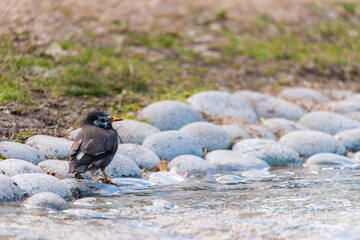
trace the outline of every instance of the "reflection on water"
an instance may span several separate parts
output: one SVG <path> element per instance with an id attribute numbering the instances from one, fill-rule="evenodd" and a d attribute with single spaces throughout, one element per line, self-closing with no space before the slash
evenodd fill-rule
<path id="1" fill-rule="evenodd" d="M 0 239 L 155 239 L 360 239 L 360 175 L 357 170 L 312 170 L 295 168 L 271 170 L 270 177 L 261 178 L 258 174 L 244 174 L 245 182 L 234 185 L 217 183 L 213 178 L 189 179 L 178 185 L 154 187 L 143 190 L 122 191 L 115 196 L 99 198 L 87 198 L 74 201 L 71 209 L 63 212 L 36 212 L 23 209 L 17 204 L 0 205 Z"/>

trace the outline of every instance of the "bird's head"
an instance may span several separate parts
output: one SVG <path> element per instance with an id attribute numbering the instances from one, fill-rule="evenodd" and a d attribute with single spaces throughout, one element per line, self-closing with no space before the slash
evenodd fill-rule
<path id="1" fill-rule="evenodd" d="M 113 121 L 119 121 L 123 119 L 118 118 L 114 118 L 107 113 L 106 112 L 98 111 L 93 111 L 88 114 L 84 122 L 84 125 L 88 124 L 93 125 L 106 129 L 111 129 L 112 127 L 112 125 L 111 125 Z"/>

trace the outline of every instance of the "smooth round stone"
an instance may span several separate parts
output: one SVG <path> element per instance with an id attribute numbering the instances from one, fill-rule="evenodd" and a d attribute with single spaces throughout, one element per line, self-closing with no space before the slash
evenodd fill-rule
<path id="1" fill-rule="evenodd" d="M 334 101 L 329 103 L 324 106 L 324 110 L 330 111 L 343 114 L 354 112 L 359 112 L 360 110 L 360 100 L 344 100 L 342 101 Z"/>
<path id="2" fill-rule="evenodd" d="M 270 165 L 275 166 L 284 166 L 290 164 L 302 164 L 303 160 L 296 151 L 289 147 L 281 144 L 275 141 L 270 140 L 266 139 L 246 139 L 236 143 L 233 147 L 233 150 L 237 151 L 243 154 L 252 156 L 261 159 L 266 162 Z"/>
<path id="3" fill-rule="evenodd" d="M 21 188 L 25 196 L 29 196 L 34 195 L 38 193 L 45 192 L 51 192 L 57 194 L 63 198 L 68 199 L 72 197 L 70 189 L 60 180 L 55 177 L 46 174 L 38 173 L 27 173 L 25 174 L 21 174 L 13 176 L 12 178 L 17 185 Z"/>
<path id="4" fill-rule="evenodd" d="M 48 174 L 56 177 L 60 179 L 73 178 L 74 178 L 74 173 L 70 174 L 68 173 L 69 169 L 69 163 L 68 161 L 60 160 L 46 160 L 38 164 L 38 168 L 39 166 L 44 172 Z M 82 174 L 81 175 L 86 179 L 92 179 L 91 173 L 87 172 Z"/>
<path id="5" fill-rule="evenodd" d="M 208 162 L 201 158 L 196 156 L 190 155 L 182 155 L 173 159 L 169 162 L 168 167 L 170 169 L 174 168 L 176 172 L 180 174 L 184 173 L 193 174 L 207 174 L 214 171 L 211 167 Z"/>
<path id="6" fill-rule="evenodd" d="M 257 121 L 257 114 L 243 101 L 231 94 L 227 92 L 221 91 L 205 91 L 193 95 L 186 100 L 192 107 L 198 111 L 203 113 L 206 115 L 216 119 L 219 118 L 232 118 L 246 121 L 251 123 Z"/>
<path id="7" fill-rule="evenodd" d="M 67 217 L 73 219 L 73 218 L 82 219 L 98 219 L 105 218 L 105 216 L 98 212 L 88 209 L 68 209 L 63 211 L 62 211 Z"/>
<path id="8" fill-rule="evenodd" d="M 260 169 L 252 169 L 245 171 L 241 172 L 241 176 L 245 177 L 248 180 L 255 181 L 259 181 L 268 180 L 275 179 L 273 178 L 277 176 L 273 174 L 271 174 L 268 170 Z"/>
<path id="9" fill-rule="evenodd" d="M 238 151 L 224 150 L 218 150 L 210 152 L 206 156 L 206 161 L 214 168 L 219 171 L 243 171 L 251 169 L 265 169 L 270 168 L 270 165 L 264 161 L 258 158 L 247 155 L 242 154 Z"/>
<path id="10" fill-rule="evenodd" d="M 341 155 L 346 155 L 346 150 L 343 144 L 332 136 L 328 134 L 322 132 L 309 130 L 304 131 L 295 131 L 287 134 L 283 136 L 279 139 L 279 143 L 287 146 L 293 149 L 299 153 L 301 157 L 307 158 L 315 154 L 320 153 L 333 153 Z"/>
<path id="11" fill-rule="evenodd" d="M 75 140 L 75 139 L 80 131 L 81 131 L 82 128 L 78 128 L 74 130 L 69 133 L 68 136 L 70 139 Z"/>
<path id="12" fill-rule="evenodd" d="M 341 131 L 354 128 L 360 128 L 360 122 L 345 116 L 331 112 L 321 111 L 313 112 L 304 115 L 299 121 L 299 123 L 306 127 L 310 128 L 310 129 L 324 132 L 333 135 Z"/>
<path id="13" fill-rule="evenodd" d="M 162 199 L 156 199 L 152 201 L 152 205 L 150 206 L 145 207 L 145 210 L 153 212 L 157 212 L 162 213 L 171 210 L 175 208 L 175 205 L 169 201 Z"/>
<path id="14" fill-rule="evenodd" d="M 10 142 L 6 141 L 4 142 L 0 142 L 0 153 L 7 157 L 8 158 L 19 159 L 27 161 L 36 164 L 40 162 L 45 160 L 44 154 L 42 153 L 36 148 L 29 146 L 28 145 L 15 142 Z"/>
<path id="15" fill-rule="evenodd" d="M 265 119 L 262 121 L 262 125 L 267 129 L 273 133 L 275 135 L 279 137 L 283 136 L 283 135 L 293 131 L 308 130 L 310 130 L 302 125 L 291 120 L 286 119 L 282 118 L 268 118 L 270 119 Z"/>
<path id="16" fill-rule="evenodd" d="M 121 154 L 117 153 L 114 157 L 111 163 L 106 167 L 105 171 L 108 176 L 112 178 L 129 177 L 138 178 L 142 178 L 142 174 L 140 169 L 136 163 L 127 157 Z M 100 171 L 96 171 L 98 175 L 103 177 L 103 175 Z"/>
<path id="17" fill-rule="evenodd" d="M 155 183 L 159 185 L 172 185 L 181 183 L 181 182 L 185 181 L 185 178 L 180 175 L 176 173 L 161 171 L 157 172 L 154 172 L 150 174 L 148 180 Z"/>
<path id="18" fill-rule="evenodd" d="M 50 136 L 42 135 L 35 135 L 31 137 L 26 141 L 26 144 L 37 148 L 48 158 L 58 158 L 62 159 L 71 157 L 70 156 L 70 152 L 73 142 L 69 140 L 63 138 L 59 138 Z"/>
<path id="19" fill-rule="evenodd" d="M 320 153 L 314 155 L 307 159 L 305 166 L 310 167 L 317 167 L 321 168 L 332 167 L 336 168 L 343 167 L 359 167 L 360 165 L 358 162 L 354 161 L 347 157 L 338 155 L 337 154 L 327 153 Z"/>
<path id="20" fill-rule="evenodd" d="M 14 182 L 12 178 L 9 177 L 2 174 L 0 174 L 0 204 L 6 202 L 17 201 L 21 199 L 23 194 L 22 195 L 22 191 L 18 185 Z"/>
<path id="21" fill-rule="evenodd" d="M 265 128 L 261 126 L 253 124 L 246 126 L 246 130 L 254 136 L 258 138 L 264 138 L 273 140 L 277 140 L 277 138 L 272 132 Z"/>
<path id="22" fill-rule="evenodd" d="M 216 178 L 216 181 L 221 184 L 231 185 L 235 185 L 240 183 L 244 183 L 246 180 L 236 175 L 226 175 Z"/>
<path id="23" fill-rule="evenodd" d="M 360 111 L 358 112 L 351 112 L 346 114 L 346 116 L 347 116 L 355 120 L 360 121 Z"/>
<path id="24" fill-rule="evenodd" d="M 45 173 L 40 168 L 33 164 L 23 160 L 15 159 L 5 159 L 7 160 L 0 161 L 0 172 L 1 172 L 6 175 L 11 177 L 15 175 L 27 173 Z"/>
<path id="25" fill-rule="evenodd" d="M 172 130 L 177 130 L 186 125 L 190 123 L 199 121 L 203 121 L 203 118 L 201 114 L 190 106 L 182 102 L 166 100 L 167 101 L 162 101 L 153 103 L 149 105 L 140 111 L 139 118 L 148 120 L 153 125 L 163 131 Z"/>
<path id="26" fill-rule="evenodd" d="M 302 108 L 292 103 L 279 98 L 273 97 L 262 93 L 245 90 L 242 90 L 235 92 L 235 96 L 249 104 L 255 111 L 258 115 L 264 117 L 268 118 L 272 118 L 276 117 L 279 118 L 294 119 L 298 119 L 306 113 Z"/>
<path id="27" fill-rule="evenodd" d="M 248 133 L 245 129 L 241 127 L 237 124 L 225 124 L 227 125 L 222 125 L 221 128 L 227 132 L 230 136 L 233 143 L 234 142 L 243 139 L 251 138 L 252 137 L 250 133 Z"/>
<path id="28" fill-rule="evenodd" d="M 111 180 L 121 188 L 128 188 L 139 189 L 143 189 L 156 185 L 155 183 L 144 179 L 132 178 L 114 178 Z"/>
<path id="29" fill-rule="evenodd" d="M 352 91 L 348 90 L 330 89 L 324 89 L 326 90 L 322 90 L 321 92 L 330 98 L 334 100 L 343 100 L 348 98 L 354 95 L 355 93 Z"/>
<path id="30" fill-rule="evenodd" d="M 146 138 L 142 145 L 142 146 L 146 147 L 152 151 L 161 159 L 172 159 L 176 157 L 181 155 L 185 155 L 189 154 L 201 157 L 203 153 L 201 145 L 192 137 L 188 134 L 178 131 L 166 131 L 162 132 L 156 133 Z"/>
<path id="31" fill-rule="evenodd" d="M 226 149 L 230 147 L 231 143 L 231 138 L 229 134 L 224 130 L 220 127 L 214 124 L 206 122 L 194 122 L 196 123 L 191 123 L 181 128 L 179 131 L 183 132 L 188 134 L 200 143 L 201 147 L 209 151 L 221 149 Z"/>
<path id="32" fill-rule="evenodd" d="M 91 196 L 110 196 L 118 192 L 119 192 L 119 190 L 116 186 L 109 184 L 104 183 L 90 180 L 68 179 L 63 179 L 65 180 L 61 180 L 70 190 L 73 196 L 73 197 L 77 198 Z"/>
<path id="33" fill-rule="evenodd" d="M 118 121 L 113 123 L 112 125 L 115 130 L 116 130 L 119 137 L 122 143 L 142 144 L 146 137 L 147 137 L 155 133 L 160 132 L 161 131 L 157 128 L 149 124 L 142 122 L 134 120 L 121 120 L 123 121 Z"/>
<path id="34" fill-rule="evenodd" d="M 155 164 L 160 162 L 160 160 L 158 156 L 148 148 L 139 145 L 131 144 L 120 144 L 118 148 L 117 153 L 121 154 L 127 157 L 132 160 L 141 168 L 151 169 L 155 169 Z"/>
<path id="35" fill-rule="evenodd" d="M 51 192 L 43 192 L 36 194 L 27 199 L 23 204 L 26 208 L 32 209 L 35 208 L 35 209 L 39 208 L 60 211 L 65 210 L 70 208 L 69 204 L 61 197 L 58 195 Z"/>
<path id="36" fill-rule="evenodd" d="M 291 88 L 286 88 L 281 91 L 278 96 L 300 105 L 303 106 L 308 107 L 308 108 L 319 104 L 323 104 L 331 101 L 329 98 L 318 91 L 310 88 L 297 87 L 293 87 Z"/>
<path id="37" fill-rule="evenodd" d="M 339 132 L 334 137 L 338 140 L 345 146 L 348 151 L 355 152 L 360 151 L 360 128 L 355 128 L 357 129 L 351 129 Z"/>

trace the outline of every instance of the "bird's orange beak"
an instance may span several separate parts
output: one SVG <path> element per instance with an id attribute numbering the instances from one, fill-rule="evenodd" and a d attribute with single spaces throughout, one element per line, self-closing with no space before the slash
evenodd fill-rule
<path id="1" fill-rule="evenodd" d="M 112 121 L 122 121 L 124 119 L 118 118 L 113 118 Z"/>

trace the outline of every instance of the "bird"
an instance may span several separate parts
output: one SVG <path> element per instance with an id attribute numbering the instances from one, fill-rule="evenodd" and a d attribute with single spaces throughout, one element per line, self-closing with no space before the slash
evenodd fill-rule
<path id="1" fill-rule="evenodd" d="M 75 179 L 84 179 L 80 174 L 90 171 L 94 180 L 98 181 L 100 180 L 106 183 L 114 184 L 109 176 L 105 172 L 105 168 L 110 164 L 116 153 L 118 148 L 118 137 L 116 131 L 112 126 L 112 122 L 124 120 L 123 119 L 111 117 L 108 113 L 100 111 L 94 111 L 89 113 L 86 117 L 82 128 L 76 137 L 71 149 L 69 161 L 69 173 L 75 173 Z M 99 169 L 100 169 L 104 176 L 104 179 L 94 173 Z"/>

